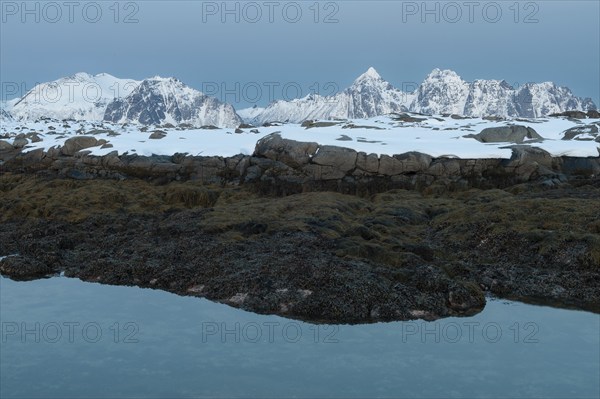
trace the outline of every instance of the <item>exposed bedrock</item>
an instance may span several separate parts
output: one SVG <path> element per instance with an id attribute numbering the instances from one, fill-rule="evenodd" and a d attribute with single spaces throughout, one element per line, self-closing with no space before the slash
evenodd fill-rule
<path id="1" fill-rule="evenodd" d="M 456 190 L 472 188 L 502 188 L 521 183 L 535 181 L 551 186 L 580 177 L 592 177 L 600 173 L 600 157 L 554 157 L 534 145 L 517 144 L 509 146 L 512 151 L 511 159 L 478 159 L 436 158 L 417 152 L 389 155 L 369 154 L 342 147 L 322 145 L 312 142 L 300 142 L 282 138 L 277 132 L 258 141 L 253 155 L 237 155 L 232 157 L 208 156 L 191 156 L 179 153 L 169 156 L 141 156 L 133 154 L 118 155 L 116 151 L 103 156 L 92 156 L 88 148 L 106 144 L 92 137 L 82 136 L 69 139 L 63 147 L 23 152 L 23 148 L 0 140 L 0 171 L 9 172 L 37 173 L 77 179 L 110 178 L 122 179 L 132 177 L 161 182 L 193 180 L 208 184 L 237 185 L 254 185 L 264 193 L 283 194 L 326 190 L 357 194 L 379 192 L 396 188 L 424 190 Z M 528 132 L 517 132 L 520 137 Z"/>

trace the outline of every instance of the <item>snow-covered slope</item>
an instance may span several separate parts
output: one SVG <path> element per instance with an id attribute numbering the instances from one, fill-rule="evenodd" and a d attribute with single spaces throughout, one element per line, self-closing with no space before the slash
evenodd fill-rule
<path id="1" fill-rule="evenodd" d="M 116 100 L 107 105 L 103 120 L 114 122 L 137 122 L 145 125 L 169 123 L 174 124 L 188 123 L 195 126 L 212 125 L 220 127 L 234 127 L 239 125 L 242 121 L 230 104 L 224 103 L 213 97 L 208 96 L 197 90 L 191 88 L 174 78 L 167 78 L 155 77 L 150 79 L 146 79 L 127 96 Z"/>
<path id="2" fill-rule="evenodd" d="M 94 75 L 82 73 L 77 74 L 46 83 L 38 84 L 24 96 L 15 102 L 8 110 L 15 119 L 22 120 L 32 120 L 42 117 L 61 119 L 90 120 L 102 120 L 107 104 L 116 98 L 128 95 L 137 87 L 139 81 L 124 79 L 120 79 L 105 73 Z"/>
<path id="3" fill-rule="evenodd" d="M 352 119 L 308 127 L 297 124 L 282 124 L 252 128 L 244 128 L 237 132 L 233 129 L 208 129 L 172 127 L 161 127 L 158 136 L 153 129 L 144 129 L 138 124 L 81 121 L 65 124 L 46 119 L 32 122 L 11 121 L 0 125 L 0 140 L 10 143 L 22 132 L 35 136 L 37 140 L 26 145 L 22 151 L 62 147 L 69 138 L 83 134 L 93 135 L 99 141 L 98 146 L 87 149 L 96 155 L 105 155 L 116 150 L 119 154 L 158 155 L 172 155 L 176 153 L 209 156 L 233 156 L 239 154 L 252 154 L 258 140 L 269 134 L 277 132 L 283 137 L 299 141 L 346 147 L 369 154 L 399 154 L 410 151 L 418 151 L 436 157 L 449 156 L 463 158 L 511 158 L 513 141 L 495 142 L 482 142 L 473 137 L 488 128 L 492 128 L 519 125 L 533 128 L 543 139 L 525 140 L 523 145 L 541 148 L 556 156 L 597 157 L 600 152 L 600 118 L 575 119 L 568 117 L 556 117 L 497 121 L 480 118 L 455 119 L 451 116 L 425 116 L 416 114 L 402 113 L 363 119 Z"/>
<path id="4" fill-rule="evenodd" d="M 287 121 L 295 123 L 310 119 L 365 118 L 394 112 L 405 111 L 427 114 L 455 114 L 476 117 L 490 116 L 515 117 L 539 117 L 568 110 L 582 110 L 597 109 L 592 100 L 577 97 L 567 88 L 558 86 L 551 82 L 541 83 L 529 83 L 515 89 L 504 80 L 476 80 L 472 82 L 465 82 L 455 71 L 434 69 L 413 93 L 404 93 L 381 78 L 372 67 L 358 78 L 351 87 L 336 95 L 325 97 L 310 95 L 304 98 L 290 101 L 277 101 L 271 104 L 261 113 L 252 117 L 251 122 L 258 123 L 273 121 Z"/>
<path id="5" fill-rule="evenodd" d="M 255 106 L 243 109 L 241 109 L 237 110 L 237 114 L 245 121 L 252 121 L 257 116 L 265 110 L 265 108 L 259 107 L 255 105 Z"/>
<path id="6" fill-rule="evenodd" d="M 365 73 L 358 77 L 350 87 L 333 96 L 323 96 L 311 94 L 303 98 L 289 101 L 276 101 L 272 103 L 250 121 L 259 124 L 271 121 L 284 121 L 295 123 L 310 119 L 333 119 L 364 118 L 407 110 L 404 104 L 409 103 L 412 98 L 409 94 L 403 92 L 381 78 L 374 68 L 369 68 Z"/>

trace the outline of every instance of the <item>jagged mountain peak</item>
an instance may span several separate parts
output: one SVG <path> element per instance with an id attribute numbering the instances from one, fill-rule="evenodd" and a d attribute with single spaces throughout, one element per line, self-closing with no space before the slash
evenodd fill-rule
<path id="1" fill-rule="evenodd" d="M 365 72 L 358 77 L 354 82 L 354 84 L 359 84 L 365 82 L 365 81 L 382 80 L 382 78 L 378 72 L 373 67 L 369 67 L 366 72 Z"/>
<path id="2" fill-rule="evenodd" d="M 302 98 L 287 101 L 279 100 L 272 103 L 259 113 L 244 112 L 247 121 L 253 123 L 260 124 L 273 121 L 285 121 L 296 123 L 311 119 L 364 118 L 396 112 L 407 111 L 406 105 L 413 97 L 398 89 L 382 78 L 372 66 L 354 81 L 351 86 L 334 95 L 325 97 L 315 94 L 310 94 Z"/>
<path id="3" fill-rule="evenodd" d="M 429 73 L 425 79 L 425 81 L 462 81 L 462 79 L 455 71 L 448 69 L 443 69 L 435 68 Z"/>
<path id="4" fill-rule="evenodd" d="M 397 111 L 409 111 L 427 114 L 443 114 L 447 113 L 478 117 L 493 115 L 505 117 L 537 117 L 567 110 L 582 110 L 595 109 L 596 106 L 591 99 L 582 99 L 573 95 L 569 89 L 558 86 L 551 82 L 525 84 L 515 88 L 505 80 L 493 80 L 479 79 L 472 82 L 464 81 L 454 70 L 434 68 L 413 93 L 404 93 L 386 81 L 371 67 L 356 79 L 352 85 L 337 95 L 325 98 L 307 97 L 290 101 L 277 101 L 271 104 L 259 114 L 252 113 L 252 122 L 283 121 L 298 122 L 308 119 L 359 118 L 369 117 Z"/>
<path id="5" fill-rule="evenodd" d="M 155 76 L 144 80 L 131 94 L 124 98 L 115 100 L 107 106 L 104 116 L 104 120 L 114 122 L 137 122 L 145 125 L 169 123 L 174 124 L 189 123 L 197 126 L 212 125 L 223 127 L 236 127 L 241 123 L 241 119 L 230 104 L 224 103 L 184 84 L 176 78 Z"/>

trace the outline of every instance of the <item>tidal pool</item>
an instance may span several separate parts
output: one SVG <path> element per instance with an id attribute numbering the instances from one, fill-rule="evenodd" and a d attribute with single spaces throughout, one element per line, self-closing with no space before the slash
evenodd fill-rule
<path id="1" fill-rule="evenodd" d="M 450 397 L 531 398 L 598 398 L 600 394 L 600 316 L 592 313 L 544 307 L 491 299 L 482 313 L 470 318 L 450 318 L 433 322 L 414 321 L 347 326 L 315 325 L 274 316 L 257 315 L 198 298 L 178 296 L 161 291 L 87 283 L 62 277 L 26 282 L 17 282 L 0 277 L 0 398 L 42 398 L 237 397 L 248 398 L 373 397 L 446 398 Z"/>

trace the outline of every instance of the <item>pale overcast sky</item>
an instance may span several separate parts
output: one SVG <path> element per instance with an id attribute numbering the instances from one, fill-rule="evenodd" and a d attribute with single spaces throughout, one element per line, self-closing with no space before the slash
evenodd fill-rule
<path id="1" fill-rule="evenodd" d="M 336 88 L 343 89 L 371 65 L 385 78 L 399 88 L 412 89 L 434 68 L 453 69 L 464 79 L 504 79 L 514 85 L 530 82 L 552 81 L 571 88 L 576 95 L 591 98 L 600 106 L 600 1 L 458 1 L 454 2 L 390 1 L 258 1 L 254 2 L 166 1 L 124 1 L 115 6 L 115 1 L 42 3 L 38 2 L 1 1 L 2 18 L 0 43 L 2 99 L 15 96 L 5 91 L 14 81 L 28 90 L 36 83 L 52 80 L 82 71 L 94 74 L 104 72 L 123 78 L 141 79 L 155 75 L 174 76 L 191 86 L 206 91 L 241 108 L 252 104 L 265 105 L 274 98 L 295 97 L 299 87 L 301 96 L 313 91 L 328 95 Z"/>

